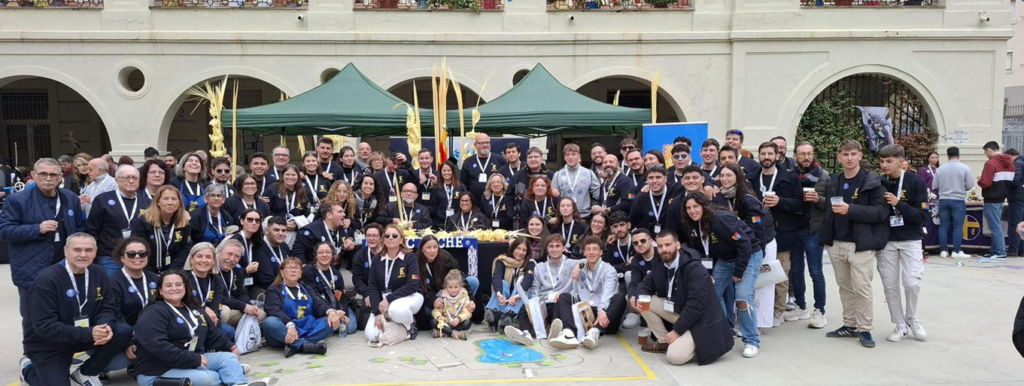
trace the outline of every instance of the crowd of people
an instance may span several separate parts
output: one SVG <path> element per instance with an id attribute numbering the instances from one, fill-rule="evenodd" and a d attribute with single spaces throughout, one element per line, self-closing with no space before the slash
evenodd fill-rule
<path id="1" fill-rule="evenodd" d="M 819 330 L 827 326 L 823 249 L 828 250 L 840 295 L 843 324 L 825 336 L 857 338 L 864 347 L 873 347 L 872 280 L 876 269 L 881 277 L 893 327 L 889 342 L 928 337 L 916 311 L 923 273 L 923 226 L 929 219 L 929 193 L 938 195 L 942 257 L 952 224 L 953 257 L 959 257 L 964 200 L 974 181 L 954 146 L 946 150 L 949 161 L 940 167 L 937 153 L 918 171 L 908 170 L 904 148 L 891 144 L 878 151 L 880 175 L 862 166 L 863 150 L 859 142 L 847 139 L 837 146 L 842 172 L 830 175 L 817 161 L 813 144 L 797 142 L 791 158 L 783 136 L 760 144 L 752 155 L 743 150 L 743 132 L 729 129 L 723 144 L 712 138 L 698 144 L 701 160 L 691 160 L 692 141 L 679 136 L 668 153 L 641 150 L 633 138 L 622 139 L 616 154 L 600 143 L 589 148 L 590 166 L 583 166 L 583 149 L 574 143 L 563 146 L 564 168 L 548 170 L 542 150 L 509 144 L 498 154 L 485 133 L 475 136 L 475 153 L 463 161 L 436 163 L 429 149 L 413 155 L 376 153 L 368 143 L 339 149 L 325 137 L 295 165 L 286 146 L 249 156 L 247 170 L 199 150 L 174 158 L 147 148 L 143 165 L 87 155 L 38 160 L 27 175 L 3 168 L 4 181 L 28 180 L 28 188 L 6 196 L 0 217 L 0 238 L 10 243 L 12 278 L 19 292 L 23 332 L 22 383 L 34 385 L 98 384 L 110 372 L 127 369 L 141 386 L 188 377 L 194 385 L 267 384 L 245 378 L 249 368 L 238 361 L 235 329 L 244 318 L 257 319 L 268 347 L 282 350 L 283 356 L 327 353 L 326 340 L 363 331 L 370 346 L 379 347 L 417 338 L 422 328 L 435 338 L 468 339 L 472 325 L 482 323 L 527 347 L 544 338 L 553 349 L 596 348 L 602 336 L 614 335 L 622 328 L 641 328 L 642 351 L 665 354 L 670 364 L 710 364 L 742 340 L 742 357 L 755 358 L 762 347 L 761 330 L 799 321 Z M 408 228 L 454 232 L 493 229 L 514 231 L 506 253 L 493 258 L 490 288 L 480 288 L 480 279 L 467 273 L 434 235 L 407 241 Z M 987 208 L 1020 186 L 1021 168 L 987 144 L 991 159 L 981 177 Z M 90 351 L 90 356 L 71 373 L 75 352 Z M 806 271 L 810 275 L 814 302 L 807 303 Z M 993 243 L 994 256 L 1006 252 Z"/>

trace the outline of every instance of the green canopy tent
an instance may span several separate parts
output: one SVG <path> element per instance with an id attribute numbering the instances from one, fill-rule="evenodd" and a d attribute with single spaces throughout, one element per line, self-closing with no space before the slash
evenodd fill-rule
<path id="1" fill-rule="evenodd" d="M 650 122 L 651 110 L 616 106 L 589 98 L 563 85 L 549 73 L 543 65 L 538 64 L 514 87 L 502 95 L 478 107 L 482 119 L 476 126 L 476 131 L 494 134 L 510 134 L 526 136 L 539 136 L 553 134 L 621 134 L 637 129 Z M 458 111 L 449 110 L 447 119 L 449 130 L 458 128 Z M 471 127 L 472 109 L 467 108 L 464 113 L 467 132 Z"/>
<path id="2" fill-rule="evenodd" d="M 349 63 L 337 75 L 322 85 L 287 100 L 267 105 L 237 110 L 237 127 L 261 134 L 306 135 L 321 135 L 332 134 L 354 136 L 405 135 L 407 114 L 406 103 L 366 78 L 353 64 Z M 432 110 L 420 109 L 422 127 L 432 127 Z M 222 120 L 224 129 L 231 129 L 233 118 L 231 109 L 222 109 Z"/>

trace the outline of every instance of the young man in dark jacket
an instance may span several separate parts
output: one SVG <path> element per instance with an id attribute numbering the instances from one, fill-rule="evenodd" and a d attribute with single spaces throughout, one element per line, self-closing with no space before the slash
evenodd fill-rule
<path id="1" fill-rule="evenodd" d="M 794 295 L 796 308 L 783 314 L 786 322 L 808 319 L 810 328 L 823 328 L 828 324 L 825 316 L 826 290 L 823 269 L 823 247 L 818 240 L 825 211 L 830 211 L 829 198 L 824 196 L 830 181 L 830 174 L 815 161 L 814 145 L 802 140 L 795 145 L 794 152 L 796 167 L 791 171 L 797 175 L 802 188 L 803 212 L 798 218 L 796 231 L 799 242 L 791 252 L 791 263 L 790 280 Z M 805 298 L 806 286 L 805 271 L 809 273 L 812 281 L 814 301 L 813 312 L 809 309 Z"/>
<path id="2" fill-rule="evenodd" d="M 1006 200 L 1012 185 L 1015 173 L 1013 157 L 1001 153 L 998 143 L 994 141 L 989 141 L 983 147 L 985 154 L 989 159 L 984 165 L 978 184 L 982 189 L 982 194 L 984 201 L 984 216 L 988 224 L 996 224 L 989 226 L 991 231 L 991 247 L 989 253 L 982 256 L 989 258 L 1006 258 L 1005 233 L 1001 226 L 1001 216 L 1003 204 Z"/>
<path id="3" fill-rule="evenodd" d="M 682 365 L 696 357 L 699 365 L 708 365 L 732 349 L 734 340 L 723 310 L 717 296 L 708 270 L 701 263 L 700 254 L 691 248 L 682 246 L 674 232 L 665 230 L 656 237 L 660 261 L 653 262 L 651 271 L 637 287 L 637 293 L 629 298 L 629 302 L 635 309 L 641 309 L 637 299 L 641 295 L 651 295 L 649 310 L 641 313 L 658 341 L 642 346 L 643 352 L 666 353 L 668 362 L 674 365 Z M 665 331 L 664 320 L 672 324 L 672 331 Z"/>
<path id="4" fill-rule="evenodd" d="M 840 146 L 838 158 L 843 167 L 843 173 L 833 177 L 826 192 L 831 204 L 831 210 L 825 211 L 821 241 L 827 247 L 840 291 L 840 299 L 843 306 L 844 325 L 837 330 L 827 333 L 827 337 L 857 337 L 865 347 L 871 348 L 875 345 L 870 332 L 872 328 L 872 284 L 876 253 L 885 247 L 889 239 L 888 208 L 884 196 L 885 191 L 878 176 L 859 167 L 863 156 L 861 144 L 855 140 L 844 140 Z"/>
<path id="5" fill-rule="evenodd" d="M 888 243 L 878 255 L 878 269 L 882 282 L 891 319 L 897 326 L 887 340 L 893 342 L 901 341 L 911 330 L 916 339 L 924 341 L 928 334 L 916 318 L 917 301 L 921 286 L 924 270 L 922 241 L 924 237 L 923 227 L 930 216 L 927 210 L 928 198 L 928 190 L 923 180 L 914 173 L 906 173 L 899 166 L 904 160 L 904 151 L 903 146 L 892 144 L 882 148 L 878 154 L 881 169 L 884 174 L 882 185 L 887 189 L 884 195 L 889 212 L 889 220 L 890 230 Z M 901 284 L 906 294 L 906 307 L 904 311 L 901 294 Z"/>
<path id="6" fill-rule="evenodd" d="M 1014 177 L 1008 192 L 1009 213 L 1008 226 L 1008 230 L 1014 230 L 1020 222 L 1024 221 L 1024 185 L 1024 157 L 1021 157 L 1017 150 L 1011 148 L 1004 153 L 1014 158 Z M 1021 241 L 1020 237 L 1008 235 L 1007 256 L 1020 256 L 1024 249 L 1020 247 Z"/>

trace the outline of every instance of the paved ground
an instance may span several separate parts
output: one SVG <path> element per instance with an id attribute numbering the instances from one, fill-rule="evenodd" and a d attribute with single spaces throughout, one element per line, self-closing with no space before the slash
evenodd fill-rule
<path id="1" fill-rule="evenodd" d="M 964 385 L 993 384 L 1024 385 L 1024 362 L 1009 340 L 1014 316 L 1024 290 L 1024 258 L 998 262 L 958 261 L 933 257 L 928 262 L 919 314 L 930 335 L 927 343 L 910 340 L 894 344 L 884 340 L 892 329 L 877 273 L 875 281 L 875 338 L 878 344 L 874 349 L 862 348 L 856 339 L 826 339 L 823 330 L 808 329 L 805 322 L 791 323 L 763 332 L 761 355 L 755 359 L 741 358 L 739 340 L 734 351 L 710 366 L 670 366 L 662 356 L 639 352 L 634 330 L 621 331 L 619 337 L 604 337 L 598 350 L 579 349 L 559 352 L 538 344 L 531 348 L 537 353 L 506 351 L 506 355 L 532 354 L 531 362 L 512 364 L 482 364 L 480 345 L 501 344 L 481 327 L 466 343 L 425 337 L 390 348 L 369 349 L 361 333 L 342 339 L 332 338 L 327 357 L 298 356 L 285 360 L 280 351 L 265 349 L 242 358 L 254 367 L 253 375 L 271 377 L 274 385 L 291 385 L 482 384 L 540 382 L 553 385 L 583 384 L 594 385 L 916 385 L 931 384 Z M 11 346 L 0 353 L 0 385 L 16 385 L 20 336 L 17 296 L 7 266 L 0 266 L 0 318 L 11 321 L 0 332 L 0 338 Z M 841 309 L 830 266 L 826 268 L 829 329 L 839 328 Z M 133 384 L 123 372 L 113 374 L 113 385 Z"/>

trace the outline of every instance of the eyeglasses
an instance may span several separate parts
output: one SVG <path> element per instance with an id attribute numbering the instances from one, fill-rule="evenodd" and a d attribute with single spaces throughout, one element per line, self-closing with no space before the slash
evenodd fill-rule
<path id="1" fill-rule="evenodd" d="M 636 149 L 636 147 L 634 146 L 623 146 L 622 145 L 621 150 L 627 151 L 631 151 Z"/>
<path id="2" fill-rule="evenodd" d="M 41 180 L 45 180 L 49 179 L 54 180 L 59 179 L 62 175 L 59 173 L 36 173 L 36 174 Z"/>
<path id="3" fill-rule="evenodd" d="M 673 155 L 673 159 L 676 159 L 681 160 L 689 158 L 689 155 L 687 154 L 675 154 L 677 155 Z"/>
<path id="4" fill-rule="evenodd" d="M 379 238 L 382 237 L 378 234 L 372 234 L 374 235 L 369 234 L 365 234 L 365 238 L 368 239 L 374 238 L 373 239 Z"/>
<path id="5" fill-rule="evenodd" d="M 638 239 L 640 240 L 636 240 L 632 241 L 632 245 L 634 246 L 638 246 L 646 244 L 649 241 L 646 239 Z"/>
<path id="6" fill-rule="evenodd" d="M 259 223 L 260 219 L 261 218 L 255 218 L 248 217 L 244 218 L 244 220 L 249 223 Z"/>
<path id="7" fill-rule="evenodd" d="M 169 288 L 167 289 L 174 288 L 181 288 L 185 287 L 185 286 L 184 282 L 166 282 L 161 286 L 164 288 Z"/>
<path id="8" fill-rule="evenodd" d="M 274 157 L 289 157 L 289 154 L 273 154 Z"/>
<path id="9" fill-rule="evenodd" d="M 225 195 L 221 194 L 207 194 L 206 197 L 210 199 L 223 199 Z"/>
<path id="10" fill-rule="evenodd" d="M 402 193 L 407 193 L 416 194 L 419 192 L 415 190 L 402 190 Z"/>
<path id="11" fill-rule="evenodd" d="M 293 265 L 291 265 L 287 267 L 283 267 L 282 270 L 291 271 L 297 271 L 302 269 L 302 267 Z"/>
<path id="12" fill-rule="evenodd" d="M 143 251 L 126 251 L 124 255 L 131 259 L 137 259 L 135 258 L 143 259 L 148 257 L 149 256 L 149 252 L 145 250 L 141 250 Z"/>
<path id="13" fill-rule="evenodd" d="M 491 143 L 490 141 L 484 142 L 476 141 L 478 142 L 474 142 L 478 145 L 490 145 Z"/>
<path id="14" fill-rule="evenodd" d="M 257 185 L 256 182 L 245 182 L 244 181 L 243 186 L 251 186 L 255 187 Z"/>
<path id="15" fill-rule="evenodd" d="M 120 177 L 116 177 L 116 179 L 131 182 L 140 180 L 139 179 L 139 177 L 131 176 L 124 176 Z"/>
<path id="16" fill-rule="evenodd" d="M 228 169 L 215 169 L 214 171 L 215 173 L 224 174 L 230 173 L 230 170 Z"/>
<path id="17" fill-rule="evenodd" d="M 392 233 L 387 233 L 383 235 L 383 238 L 388 239 L 397 239 L 401 237 L 401 235 Z"/>

